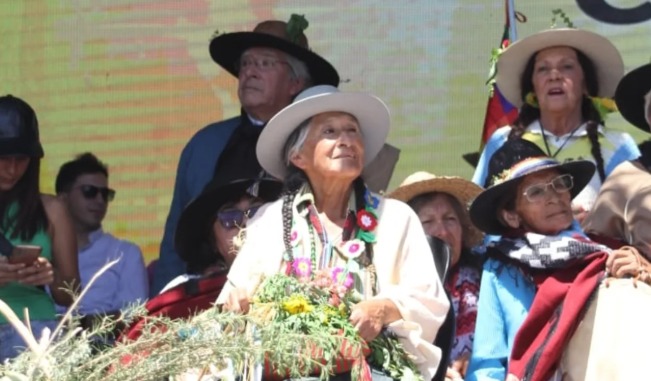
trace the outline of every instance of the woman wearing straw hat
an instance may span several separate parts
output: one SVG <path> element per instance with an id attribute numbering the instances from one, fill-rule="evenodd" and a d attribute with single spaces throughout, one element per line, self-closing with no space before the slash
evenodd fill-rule
<path id="1" fill-rule="evenodd" d="M 440 281 L 434 275 L 436 270 L 427 240 L 416 214 L 402 202 L 383 198 L 369 192 L 360 177 L 363 167 L 372 161 L 386 141 L 390 122 L 389 111 L 382 101 L 369 94 L 340 92 L 332 86 L 317 86 L 300 93 L 294 102 L 272 118 L 260 137 L 257 147 L 258 160 L 267 172 L 284 181 L 286 190 L 281 200 L 263 206 L 249 223 L 245 242 L 228 275 L 229 281 L 218 300 L 226 309 L 247 312 L 250 298 L 262 276 L 282 272 L 291 276 L 298 275 L 294 264 L 307 261 L 316 269 L 342 267 L 357 279 L 354 287 L 364 299 L 353 307 L 350 320 L 364 340 L 374 340 L 384 328 L 396 334 L 426 380 L 430 380 L 440 363 L 440 350 L 431 344 L 446 315 L 449 305 Z"/>
<path id="2" fill-rule="evenodd" d="M 427 234 L 441 239 L 447 243 L 451 249 L 451 270 L 445 281 L 444 287 L 450 294 L 456 320 L 456 334 L 449 360 L 452 369 L 448 371 L 448 377 L 463 378 L 472 351 L 481 271 L 481 260 L 470 250 L 482 241 L 483 235 L 470 221 L 466 207 L 483 189 L 471 182 L 459 177 L 439 177 L 426 172 L 416 172 L 406 178 L 398 188 L 388 196 L 407 203 L 416 212 Z"/>
<path id="3" fill-rule="evenodd" d="M 598 196 L 593 209 L 584 222 L 585 230 L 592 233 L 608 236 L 630 244 L 639 249 L 647 258 L 651 258 L 651 202 L 649 197 L 651 190 L 651 139 L 640 144 L 641 155 L 638 159 L 622 163 L 615 169 L 604 184 Z M 618 86 L 615 97 L 619 109 L 623 117 L 634 126 L 646 132 L 651 132 L 651 64 L 647 64 L 632 71 L 625 76 Z"/>
<path id="4" fill-rule="evenodd" d="M 623 61 L 616 47 L 607 39 L 595 33 L 577 29 L 559 28 L 540 32 L 515 42 L 500 55 L 497 65 L 496 84 L 507 100 L 520 109 L 519 116 L 514 125 L 501 128 L 495 131 L 489 140 L 480 158 L 473 180 L 477 184 L 486 185 L 488 172 L 487 164 L 495 151 L 508 139 L 520 137 L 535 143 L 549 156 L 561 162 L 584 159 L 596 163 L 597 171 L 586 187 L 573 201 L 573 207 L 577 217 L 582 218 L 591 207 L 602 183 L 618 164 L 638 157 L 640 153 L 633 139 L 626 133 L 604 129 L 604 113 L 613 108 L 609 99 L 614 95 L 615 89 L 624 72 Z"/>
<path id="5" fill-rule="evenodd" d="M 487 258 L 482 276 L 474 344 L 467 380 L 560 380 L 557 366 L 563 352 L 591 298 L 607 271 L 610 276 L 621 277 L 633 275 L 648 283 L 650 266 L 635 249 L 630 247 L 613 250 L 589 240 L 573 217 L 571 201 L 590 181 L 595 169 L 593 162 L 583 160 L 561 163 L 547 156 L 534 144 L 522 139 L 507 141 L 491 158 L 491 185 L 474 200 L 470 208 L 471 221 L 485 233 L 500 235 L 501 239 L 487 247 Z"/>

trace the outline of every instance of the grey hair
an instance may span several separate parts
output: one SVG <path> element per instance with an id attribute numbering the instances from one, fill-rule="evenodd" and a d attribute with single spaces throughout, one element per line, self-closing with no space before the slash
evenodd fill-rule
<path id="1" fill-rule="evenodd" d="M 306 88 L 312 86 L 312 79 L 310 75 L 309 70 L 306 64 L 302 61 L 288 54 L 285 54 L 287 62 L 291 69 L 291 74 L 294 79 L 302 79 L 304 82 L 304 87 Z"/>
<path id="2" fill-rule="evenodd" d="M 312 116 L 299 124 L 289 136 L 283 148 L 283 156 L 285 164 L 288 168 L 291 164 L 291 159 L 295 154 L 299 153 L 302 149 L 306 140 L 309 130 L 309 125 L 312 119 Z"/>

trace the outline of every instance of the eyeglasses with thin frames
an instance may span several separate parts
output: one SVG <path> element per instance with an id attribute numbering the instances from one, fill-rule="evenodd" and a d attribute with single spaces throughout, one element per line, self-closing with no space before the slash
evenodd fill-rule
<path id="1" fill-rule="evenodd" d="M 105 202 L 109 202 L 113 200 L 117 191 L 107 187 L 99 187 L 92 185 L 87 184 L 83 184 L 78 186 L 83 197 L 90 200 L 95 199 L 98 193 L 100 194 Z"/>
<path id="2" fill-rule="evenodd" d="M 564 174 L 553 178 L 549 183 L 540 183 L 529 186 L 523 193 L 529 202 L 536 203 L 544 200 L 548 190 L 551 187 L 555 192 L 559 194 L 570 191 L 573 187 L 573 177 L 569 174 Z"/>
<path id="3" fill-rule="evenodd" d="M 226 229 L 240 228 L 244 227 L 245 219 L 253 217 L 260 207 L 262 205 L 255 205 L 246 210 L 241 210 L 233 208 L 229 209 L 222 210 L 217 212 L 216 217 L 222 226 Z"/>
<path id="4" fill-rule="evenodd" d="M 287 61 L 275 58 L 269 57 L 263 57 L 243 56 L 237 61 L 236 65 L 239 71 L 249 68 L 254 67 L 258 70 L 262 72 L 266 72 L 270 71 L 275 68 L 277 64 L 284 64 L 288 65 L 293 73 L 293 69 Z"/>

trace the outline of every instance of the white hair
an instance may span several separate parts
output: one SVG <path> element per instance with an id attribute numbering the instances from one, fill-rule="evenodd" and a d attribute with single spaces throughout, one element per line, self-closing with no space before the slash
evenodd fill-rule
<path id="1" fill-rule="evenodd" d="M 290 135 L 287 140 L 284 147 L 283 151 L 284 161 L 286 166 L 289 167 L 291 164 L 291 160 L 293 156 L 299 153 L 302 149 L 306 140 L 307 136 L 309 132 L 309 126 L 312 118 L 308 118 L 298 125 Z"/>
<path id="2" fill-rule="evenodd" d="M 306 64 L 302 61 L 288 54 L 284 54 L 287 62 L 291 69 L 291 73 L 294 78 L 298 79 L 302 79 L 304 82 L 304 87 L 306 88 L 312 86 L 312 79 L 310 75 L 309 70 Z"/>

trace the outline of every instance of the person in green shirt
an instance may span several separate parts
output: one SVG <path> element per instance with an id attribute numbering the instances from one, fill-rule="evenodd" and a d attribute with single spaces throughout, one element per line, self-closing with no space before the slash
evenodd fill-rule
<path id="1" fill-rule="evenodd" d="M 32 107 L 20 98 L 9 95 L 0 97 L 0 229 L 1 239 L 4 243 L 0 258 L 0 300 L 9 306 L 23 321 L 27 309 L 32 330 L 38 339 L 45 328 L 53 330 L 57 323 L 54 304 L 68 305 L 72 304 L 72 296 L 64 289 L 74 289 L 79 283 L 76 243 L 73 226 L 64 204 L 54 196 L 42 194 L 39 187 L 40 161 L 44 154 L 39 138 L 38 123 L 35 112 Z M 7 321 L 6 317 L 0 314 L 0 361 L 15 357 L 25 347 L 25 343 L 17 332 Z M 15 263 L 10 259 L 14 252 L 12 248 L 21 245 L 39 246 L 40 254 L 36 259 Z M 46 292 L 45 287 L 49 287 L 52 297 Z"/>

